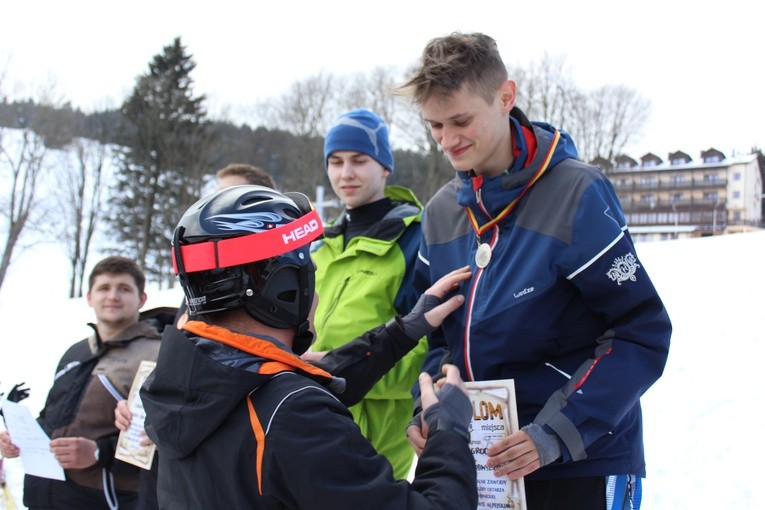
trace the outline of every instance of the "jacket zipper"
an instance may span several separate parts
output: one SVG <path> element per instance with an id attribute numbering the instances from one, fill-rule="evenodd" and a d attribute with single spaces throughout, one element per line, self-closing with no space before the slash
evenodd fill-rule
<path id="1" fill-rule="evenodd" d="M 324 317 L 322 321 L 321 328 L 318 329 L 323 329 L 329 319 L 339 304 L 340 298 L 344 293 L 344 291 L 349 282 L 350 277 L 346 277 L 343 281 L 341 285 L 338 293 L 336 294 L 331 306 L 328 310 Z"/>

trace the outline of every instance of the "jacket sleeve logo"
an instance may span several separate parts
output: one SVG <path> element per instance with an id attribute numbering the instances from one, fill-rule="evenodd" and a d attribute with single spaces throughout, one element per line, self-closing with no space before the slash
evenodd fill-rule
<path id="1" fill-rule="evenodd" d="M 640 266 L 637 262 L 636 258 L 631 252 L 626 255 L 615 259 L 610 270 L 606 273 L 608 277 L 619 285 L 623 282 L 628 280 L 632 281 L 636 281 L 635 273 Z"/>

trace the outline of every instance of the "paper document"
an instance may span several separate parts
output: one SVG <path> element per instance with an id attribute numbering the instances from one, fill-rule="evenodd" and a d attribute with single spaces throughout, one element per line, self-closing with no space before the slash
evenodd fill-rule
<path id="1" fill-rule="evenodd" d="M 64 471 L 50 450 L 50 439 L 24 405 L 4 400 L 2 405 L 6 426 L 14 444 L 19 447 L 23 466 L 26 474 L 63 481 L 65 478 Z"/>
<path id="2" fill-rule="evenodd" d="M 133 381 L 127 402 L 128 408 L 132 416 L 131 422 L 128 430 L 120 432 L 116 449 L 115 458 L 132 464 L 147 470 L 151 469 L 156 447 L 153 443 L 145 446 L 140 444 L 142 440 L 146 438 L 144 431 L 145 411 L 140 397 L 139 390 L 156 365 L 156 362 L 143 360 L 140 364 Z"/>
<path id="3" fill-rule="evenodd" d="M 500 509 L 526 510 L 525 494 L 523 478 L 511 482 L 506 476 L 497 477 L 493 474 L 493 470 L 486 465 L 488 458 L 486 451 L 491 445 L 519 429 L 518 422 L 513 380 L 495 380 L 491 381 L 466 382 L 473 411 L 470 434 L 470 447 L 476 463 L 479 504 L 477 510 Z"/>

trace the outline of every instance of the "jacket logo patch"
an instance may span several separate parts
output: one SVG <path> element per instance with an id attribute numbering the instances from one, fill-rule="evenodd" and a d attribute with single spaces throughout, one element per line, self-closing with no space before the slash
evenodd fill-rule
<path id="1" fill-rule="evenodd" d="M 525 288 L 522 290 L 518 292 L 514 292 L 513 295 L 516 299 L 528 294 L 532 293 L 535 290 L 533 286 L 531 287 Z"/>
<path id="2" fill-rule="evenodd" d="M 626 255 L 615 259 L 610 270 L 606 273 L 608 277 L 619 285 L 623 282 L 628 280 L 632 281 L 636 281 L 635 273 L 640 266 L 637 262 L 636 258 L 631 252 Z"/>

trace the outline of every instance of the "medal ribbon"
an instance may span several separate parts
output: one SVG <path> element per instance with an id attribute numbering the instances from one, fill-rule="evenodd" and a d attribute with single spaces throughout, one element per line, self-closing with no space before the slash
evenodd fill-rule
<path id="1" fill-rule="evenodd" d="M 493 218 L 484 210 L 490 220 L 485 224 L 480 226 L 473 212 L 469 207 L 465 207 L 470 222 L 478 237 L 479 236 L 494 226 L 508 215 L 515 207 L 530 188 L 543 174 L 547 169 L 551 160 L 560 138 L 560 132 L 555 130 L 554 137 L 542 164 L 538 170 L 524 188 L 519 195 L 494 218 Z M 473 179 L 479 179 L 478 185 L 479 189 L 482 183 L 482 178 L 478 177 Z M 480 189 L 475 190 L 479 193 Z"/>

